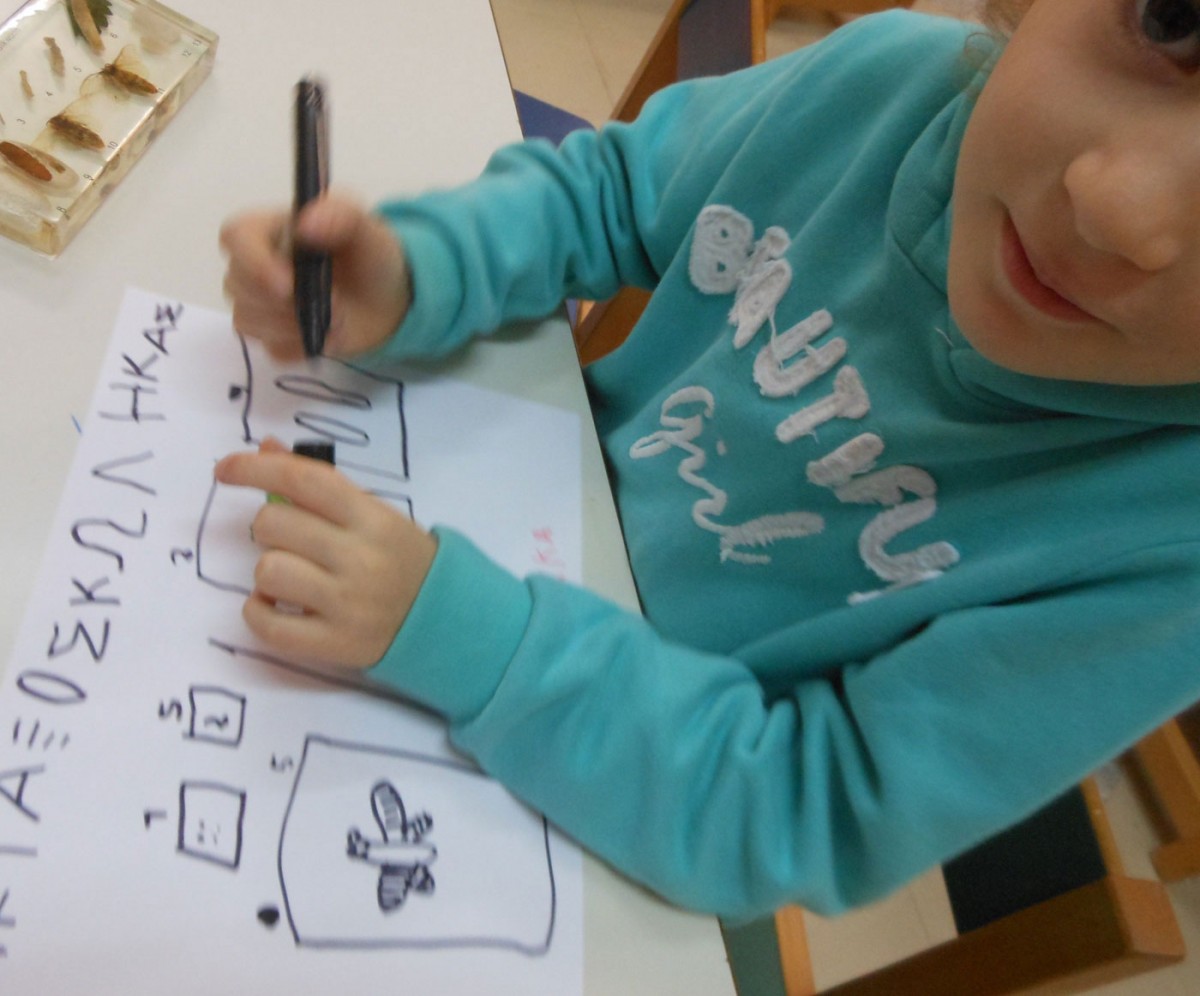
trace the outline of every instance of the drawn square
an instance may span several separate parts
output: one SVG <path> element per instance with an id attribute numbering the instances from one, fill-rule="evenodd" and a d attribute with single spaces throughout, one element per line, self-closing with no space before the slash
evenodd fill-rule
<path id="1" fill-rule="evenodd" d="M 239 866 L 242 842 L 242 826 L 245 813 L 246 792 L 216 783 L 186 782 L 181 784 L 178 843 L 178 850 L 187 855 L 235 869 Z"/>
<path id="2" fill-rule="evenodd" d="M 189 691 L 191 710 L 188 738 L 234 747 L 240 743 L 244 725 L 245 697 L 221 688 L 209 686 L 194 686 Z"/>

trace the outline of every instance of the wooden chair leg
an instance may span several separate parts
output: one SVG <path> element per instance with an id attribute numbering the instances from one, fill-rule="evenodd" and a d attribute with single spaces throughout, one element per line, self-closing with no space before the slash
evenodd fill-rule
<path id="1" fill-rule="evenodd" d="M 961 933 L 949 941 L 820 992 L 822 996 L 1007 996 L 1017 993 L 1082 993 L 1111 982 L 1177 962 L 1185 956 L 1185 944 L 1165 886 L 1159 881 L 1132 878 L 1125 873 L 1095 779 L 1086 779 L 1078 792 L 1069 792 L 1028 819 L 944 867 L 951 902 L 964 901 L 954 912 Z M 802 912 L 794 906 L 778 911 L 774 923 L 786 996 L 809 996 L 816 992 Z M 1064 845 L 1078 861 L 1067 865 L 1070 875 L 1061 876 Z M 1039 887 L 1042 873 L 1048 871 L 1058 892 Z"/>
<path id="2" fill-rule="evenodd" d="M 678 80 L 679 20 L 692 0 L 674 0 L 625 90 L 619 99 L 612 115 L 614 120 L 631 121 L 637 116 L 646 100 L 659 89 Z"/>
<path id="3" fill-rule="evenodd" d="M 823 996 L 989 996 L 1019 992 L 1077 993 L 1183 959 L 1185 951 L 1184 941 L 1164 886 L 1157 882 L 1110 875 L 1101 880 L 1020 911 L 919 954 L 826 991 Z"/>
<path id="4" fill-rule="evenodd" d="M 1200 873 L 1200 761 L 1178 722 L 1173 720 L 1136 744 L 1135 754 L 1169 825 L 1175 839 L 1158 848 L 1151 857 L 1162 881 L 1172 882 Z"/>
<path id="5" fill-rule="evenodd" d="M 781 908 L 775 913 L 774 922 L 778 943 L 784 986 L 785 996 L 815 996 L 816 991 L 802 908 L 790 905 Z"/>
<path id="6" fill-rule="evenodd" d="M 588 303 L 576 325 L 575 338 L 580 364 L 586 365 L 604 356 L 622 343 L 643 311 L 650 297 L 650 292 L 635 287 L 625 287 L 615 296 L 607 301 Z"/>

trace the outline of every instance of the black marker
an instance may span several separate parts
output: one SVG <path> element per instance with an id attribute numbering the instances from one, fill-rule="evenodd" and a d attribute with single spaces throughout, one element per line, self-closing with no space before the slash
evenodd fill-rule
<path id="1" fill-rule="evenodd" d="M 324 440 L 302 440 L 294 443 L 292 449 L 294 454 L 321 461 L 335 466 L 335 444 Z M 266 499 L 267 503 L 290 504 L 289 500 L 281 495 L 269 492 Z"/>
<path id="2" fill-rule="evenodd" d="M 293 444 L 292 450 L 294 454 L 322 461 L 331 465 L 335 465 L 335 443 L 323 440 L 300 440 Z"/>
<path id="3" fill-rule="evenodd" d="M 294 209 L 296 213 L 327 189 L 329 177 L 328 142 L 324 95 L 321 83 L 306 77 L 297 84 L 295 108 L 295 190 Z M 331 317 L 331 296 L 332 264 L 329 254 L 293 247 L 296 313 L 306 355 L 313 358 L 322 352 Z"/>

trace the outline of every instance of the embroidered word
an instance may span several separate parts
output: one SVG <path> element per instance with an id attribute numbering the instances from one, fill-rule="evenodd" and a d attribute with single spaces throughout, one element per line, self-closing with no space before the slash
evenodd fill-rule
<path id="1" fill-rule="evenodd" d="M 662 403 L 660 423 L 664 428 L 632 444 L 630 455 L 635 459 L 654 457 L 674 448 L 687 454 L 679 463 L 678 474 L 685 482 L 705 493 L 706 497 L 697 500 L 692 507 L 692 519 L 698 526 L 719 536 L 720 559 L 749 563 L 767 563 L 768 556 L 746 552 L 741 548 L 760 549 L 782 539 L 803 537 L 820 532 L 824 526 L 823 517 L 804 511 L 764 516 L 736 525 L 726 525 L 715 520 L 726 510 L 728 494 L 699 474 L 707 462 L 706 452 L 694 442 L 702 434 L 705 420 L 711 418 L 715 408 L 713 395 L 702 387 L 689 387 L 675 392 Z M 691 415 L 676 415 L 676 409 L 698 405 L 700 411 Z"/>
<path id="2" fill-rule="evenodd" d="M 775 326 L 775 310 L 792 283 L 792 267 L 783 257 L 791 242 L 785 230 L 772 226 L 756 241 L 752 221 L 728 206 L 711 205 L 698 216 L 689 263 L 689 276 L 695 286 L 706 294 L 735 294 L 728 321 L 734 326 L 733 347 L 740 351 L 767 325 L 771 336 L 754 357 L 753 378 L 762 396 L 772 399 L 792 398 L 836 368 L 831 392 L 781 419 L 774 434 L 783 445 L 816 433 L 818 428 L 835 419 L 862 419 L 871 409 L 869 394 L 856 368 L 844 363 L 848 343 L 838 336 L 817 344 L 834 326 L 830 312 L 821 309 L 781 333 Z M 862 433 L 806 467 L 809 483 L 831 490 L 841 503 L 885 506 L 861 531 L 857 547 L 866 566 L 889 586 L 881 590 L 850 594 L 851 604 L 935 578 L 959 560 L 957 549 L 945 542 L 932 543 L 904 553 L 890 554 L 885 547 L 903 532 L 931 519 L 936 512 L 936 483 L 924 469 L 905 465 L 874 470 L 885 446 L 882 438 L 872 433 Z M 719 535 L 720 559 L 757 564 L 769 563 L 770 556 L 756 552 L 781 539 L 801 538 L 823 532 L 825 521 L 820 514 L 804 510 L 761 516 L 733 526 L 719 521 L 729 502 L 728 493 L 702 476 L 708 454 L 697 442 L 716 409 L 716 400 L 706 388 L 695 386 L 679 389 L 662 403 L 659 430 L 637 441 L 629 451 L 634 460 L 654 457 L 674 448 L 684 453 L 677 471 L 685 482 L 705 494 L 692 505 L 692 519 L 699 527 Z"/>
<path id="3" fill-rule="evenodd" d="M 884 545 L 904 531 L 933 517 L 936 511 L 936 484 L 928 473 L 916 467 L 901 465 L 869 473 L 884 448 L 883 439 L 872 433 L 865 433 L 855 437 L 822 459 L 808 464 L 807 476 L 812 483 L 832 489 L 839 502 L 884 505 L 888 509 L 878 514 L 860 533 L 859 552 L 867 566 L 881 579 L 892 583 L 888 590 L 910 586 L 936 577 L 959 560 L 959 553 L 951 544 L 940 542 L 926 545 L 909 552 L 893 555 L 886 552 Z M 851 594 L 849 601 L 853 604 L 878 596 L 882 591 Z M 916 502 L 905 502 L 905 493 L 917 496 Z"/>

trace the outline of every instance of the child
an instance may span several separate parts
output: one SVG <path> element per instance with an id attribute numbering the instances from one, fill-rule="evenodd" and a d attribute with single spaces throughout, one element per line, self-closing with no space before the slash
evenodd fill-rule
<path id="1" fill-rule="evenodd" d="M 451 530 L 428 535 L 321 465 L 267 448 L 221 461 L 219 479 L 288 495 L 294 505 L 266 505 L 253 527 L 265 549 L 246 620 L 273 647 L 356 665 L 446 715 L 456 745 L 587 847 L 679 904 L 741 917 L 793 902 L 827 913 L 875 899 L 1037 809 L 1200 695 L 1200 16 L 1191 0 L 1030 0 L 1006 47 L 975 26 L 899 12 L 860 19 L 815 47 L 729 77 L 686 83 L 658 94 L 634 124 L 501 150 L 473 185 L 385 205 L 377 216 L 332 196 L 299 219 L 296 238 L 336 253 L 334 354 L 413 358 L 448 352 L 506 321 L 549 311 L 565 294 L 602 298 L 626 282 L 656 288 L 644 317 L 620 349 L 586 371 L 646 619 L 550 578 L 513 579 Z M 300 356 L 280 212 L 239 217 L 224 229 L 235 325 L 281 356 Z M 274 599 L 307 606 L 303 617 L 274 611 Z"/>

